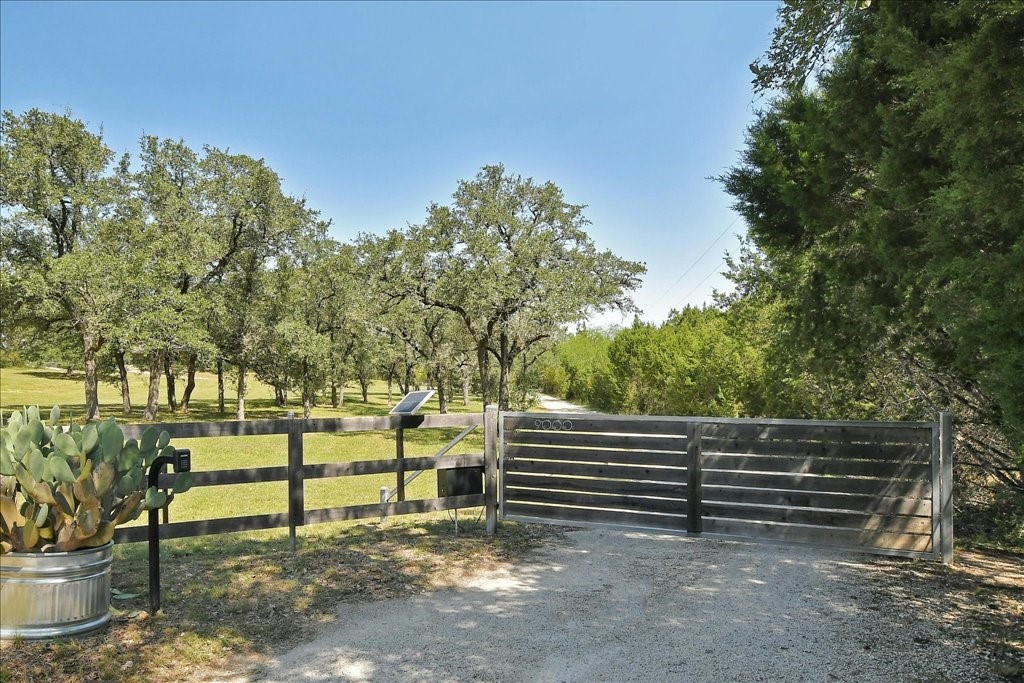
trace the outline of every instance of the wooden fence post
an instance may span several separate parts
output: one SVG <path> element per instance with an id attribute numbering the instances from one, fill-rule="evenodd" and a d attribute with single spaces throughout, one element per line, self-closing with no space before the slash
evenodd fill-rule
<path id="1" fill-rule="evenodd" d="M 939 453 L 940 475 L 939 500 L 933 500 L 933 505 L 940 504 L 940 544 L 943 563 L 950 564 L 953 559 L 953 529 L 952 464 L 954 442 L 953 417 L 950 412 L 941 412 L 939 418 Z"/>
<path id="2" fill-rule="evenodd" d="M 687 472 L 688 476 L 687 491 L 687 504 L 688 512 L 687 533 L 701 533 L 703 528 L 702 521 L 702 487 L 701 454 L 702 422 L 690 421 L 687 425 Z"/>
<path id="3" fill-rule="evenodd" d="M 397 473 L 397 480 L 396 489 L 397 501 L 401 502 L 405 501 L 405 472 L 400 467 Z M 396 459 L 400 461 L 404 460 L 404 429 L 398 428 L 396 431 Z"/>
<path id="4" fill-rule="evenodd" d="M 497 479 L 498 429 L 499 413 L 496 405 L 488 405 L 485 409 L 484 421 L 485 437 L 484 463 L 485 467 L 485 488 L 484 492 L 485 500 L 486 530 L 488 535 L 495 534 L 497 523 L 497 510 L 498 500 Z"/>
<path id="5" fill-rule="evenodd" d="M 296 552 L 296 527 L 304 524 L 303 458 L 303 422 L 296 419 L 293 411 L 288 413 L 288 484 L 289 504 L 288 508 L 289 538 L 292 552 Z"/>

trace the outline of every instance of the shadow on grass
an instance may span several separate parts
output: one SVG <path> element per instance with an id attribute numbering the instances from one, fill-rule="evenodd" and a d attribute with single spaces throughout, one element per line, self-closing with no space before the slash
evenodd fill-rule
<path id="1" fill-rule="evenodd" d="M 220 667 L 227 656 L 254 661 L 261 656 L 281 652 L 310 636 L 315 629 L 333 620 L 339 603 L 392 599 L 443 586 L 459 573 L 496 566 L 535 548 L 543 539 L 561 533 L 553 528 L 503 523 L 496 535 L 486 536 L 483 524 L 467 514 L 467 521 L 460 521 L 458 537 L 450 520 L 404 521 L 382 529 L 374 525 L 324 525 L 300 530 L 299 551 L 291 553 L 286 535 L 277 533 L 223 535 L 163 542 L 161 563 L 162 611 L 155 617 L 148 617 L 147 545 L 143 543 L 116 546 L 112 577 L 113 587 L 136 597 L 116 602 L 120 612 L 107 630 L 97 635 L 47 643 L 16 641 L 5 646 L 0 675 L 2 681 L 61 681 L 84 680 L 171 681 L 196 678 L 196 667 Z"/>
<path id="2" fill-rule="evenodd" d="M 188 413 L 170 411 L 166 405 L 161 406 L 156 418 L 156 422 L 200 422 L 232 420 L 236 419 L 236 405 L 232 402 L 225 402 L 225 412 L 219 412 L 219 407 L 216 400 L 192 399 L 190 403 L 190 409 Z M 278 406 L 273 399 L 246 399 L 245 406 L 246 420 L 265 419 L 278 419 L 287 417 L 288 412 L 294 408 Z M 133 409 L 131 418 L 118 416 L 118 421 L 132 421 L 143 422 L 144 405 L 137 409 Z"/>
<path id="3" fill-rule="evenodd" d="M 52 369 L 48 368 L 21 369 L 22 374 L 40 379 L 53 380 L 64 380 L 78 382 L 84 384 L 85 379 L 85 375 L 83 371 L 72 370 L 72 371 Z"/>
<path id="4" fill-rule="evenodd" d="M 192 399 L 188 413 L 178 411 L 172 412 L 164 404 L 159 408 L 155 422 L 162 423 L 189 422 L 211 422 L 236 420 L 235 404 L 225 404 L 225 412 L 220 412 L 216 401 Z M 294 412 L 297 417 L 302 417 L 302 406 L 288 405 L 284 407 L 279 406 L 273 399 L 246 399 L 246 420 L 282 419 L 287 417 L 289 412 Z M 313 419 L 329 417 L 387 416 L 389 408 L 379 403 L 366 404 L 346 401 L 344 405 L 338 408 L 319 406 L 314 410 Z M 144 405 L 136 406 L 128 413 L 109 404 L 101 406 L 101 414 L 103 418 L 114 417 L 121 424 L 144 423 Z M 61 401 L 60 407 L 64 416 L 72 415 L 80 418 L 85 412 L 85 402 L 70 403 Z M 12 406 L 11 409 L 20 409 L 22 406 Z M 452 413 L 465 412 L 452 409 Z"/>
<path id="5" fill-rule="evenodd" d="M 236 403 L 233 396 L 226 396 L 225 409 L 222 413 L 215 398 L 201 381 L 197 392 L 192 398 L 189 412 L 171 411 L 166 404 L 166 387 L 161 388 L 161 402 L 156 422 L 190 422 L 236 420 Z M 387 414 L 391 407 L 387 399 L 387 391 L 382 383 L 374 383 L 367 395 L 368 401 L 364 402 L 358 389 L 347 387 L 344 393 L 344 401 L 339 407 L 332 407 L 327 400 L 314 408 L 313 417 L 381 416 Z M 61 388 L 61 395 L 66 397 L 69 389 L 74 388 L 75 400 L 59 402 L 65 416 L 72 415 L 80 419 L 85 412 L 84 397 L 80 399 L 85 374 L 76 370 L 69 374 L 66 370 L 51 368 L 16 368 L 12 377 L 18 375 L 42 382 L 53 382 Z M 253 420 L 286 418 L 290 411 L 302 416 L 302 406 L 293 401 L 281 407 L 271 396 L 246 398 L 246 419 Z M 134 406 L 127 414 L 121 409 L 120 400 L 104 402 L 100 407 L 103 417 L 113 416 L 123 423 L 142 423 L 145 406 L 145 394 L 133 390 Z M 478 412 L 481 408 L 477 402 L 464 407 L 459 400 L 449 403 L 450 412 Z M 424 408 L 423 414 L 437 413 L 436 399 Z M 100 378 L 104 385 L 116 385 L 114 375 Z M 12 403 L 5 411 L 22 408 L 20 404 Z M 391 396 L 394 402 L 402 396 L 397 391 Z M 183 391 L 183 381 L 178 390 Z M 40 384 L 33 389 L 47 385 Z"/>
<path id="6" fill-rule="evenodd" d="M 170 411 L 165 404 L 160 406 L 155 421 L 160 423 L 169 422 L 204 422 L 234 420 L 236 416 L 234 405 L 226 404 L 224 413 L 220 412 L 216 401 L 192 399 L 188 413 Z M 296 409 L 278 407 L 273 399 L 247 399 L 246 404 L 246 419 L 277 419 L 287 417 L 288 411 Z M 133 405 L 131 412 L 125 413 L 119 405 L 105 404 L 100 406 L 101 417 L 105 419 L 113 416 L 121 424 L 144 423 L 145 402 L 140 405 Z M 59 403 L 63 420 L 70 416 L 80 421 L 85 412 L 85 402 L 71 402 L 63 401 Z M 32 375 L 45 371 L 31 371 L 24 373 Z M 21 405 L 5 408 L 20 410 Z M 50 408 L 49 404 L 39 408 Z M 58 373 L 62 378 L 64 373 Z"/>
<path id="7" fill-rule="evenodd" d="M 464 427 L 434 427 L 418 429 L 403 429 L 403 439 L 407 445 L 415 445 L 430 446 L 447 443 L 463 431 Z M 384 436 L 389 442 L 394 442 L 396 435 L 395 430 L 386 430 L 382 431 L 352 432 L 320 432 L 318 436 L 344 441 L 360 434 L 378 434 Z M 482 425 L 466 436 L 464 442 L 477 442 L 482 449 L 483 439 L 483 430 Z"/>

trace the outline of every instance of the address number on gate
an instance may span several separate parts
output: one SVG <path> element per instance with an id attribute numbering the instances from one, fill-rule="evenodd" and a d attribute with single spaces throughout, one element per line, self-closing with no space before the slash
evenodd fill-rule
<path id="1" fill-rule="evenodd" d="M 533 429 L 553 431 L 571 431 L 573 427 L 572 421 L 567 419 L 535 419 Z M 505 461 L 510 462 L 514 460 L 514 456 L 503 454 Z"/>
<path id="2" fill-rule="evenodd" d="M 554 420 L 542 419 L 536 419 L 533 426 L 537 429 L 560 431 L 571 431 L 573 427 L 572 420 L 562 420 L 558 419 Z"/>

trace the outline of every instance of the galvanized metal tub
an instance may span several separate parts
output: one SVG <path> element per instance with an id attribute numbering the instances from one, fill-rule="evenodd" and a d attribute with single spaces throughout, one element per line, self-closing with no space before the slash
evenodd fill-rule
<path id="1" fill-rule="evenodd" d="M 112 542 L 97 548 L 57 553 L 29 553 L 13 552 L 0 555 L 0 639 L 20 637 L 27 639 L 57 638 L 85 633 L 104 627 L 110 620 Z"/>

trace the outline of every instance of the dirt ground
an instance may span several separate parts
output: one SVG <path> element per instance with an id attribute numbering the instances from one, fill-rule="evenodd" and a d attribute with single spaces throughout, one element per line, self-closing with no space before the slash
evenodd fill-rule
<path id="1" fill-rule="evenodd" d="M 963 556 L 964 565 L 955 571 L 931 562 L 878 558 L 838 551 L 604 529 L 582 529 L 552 540 L 525 561 L 465 578 L 459 589 L 424 593 L 388 602 L 342 605 L 335 620 L 318 638 L 265 663 L 259 670 L 226 680 L 331 681 L 972 681 L 1015 680 L 1024 670 L 1018 627 L 1024 618 L 1024 573 L 1018 560 Z"/>

